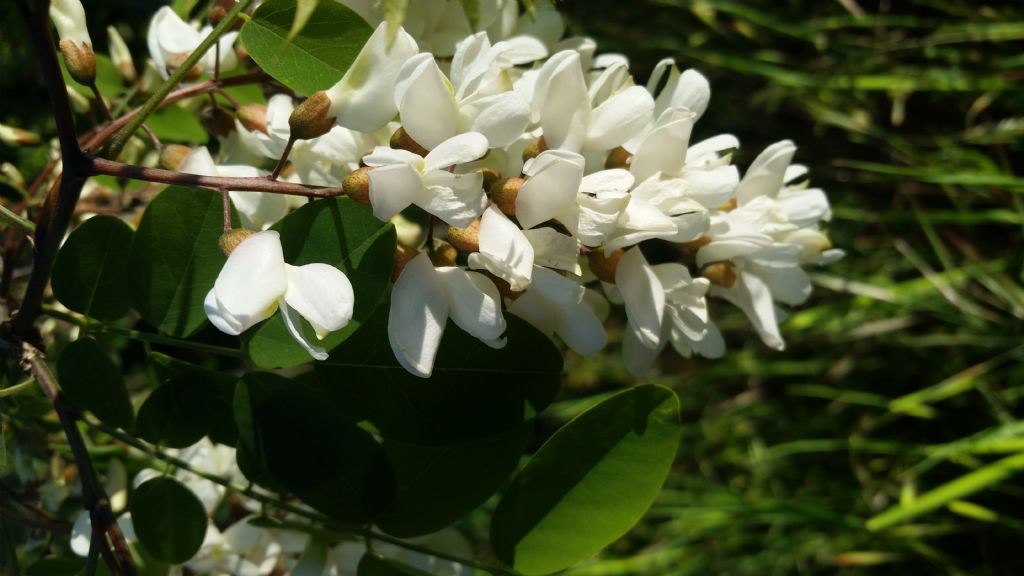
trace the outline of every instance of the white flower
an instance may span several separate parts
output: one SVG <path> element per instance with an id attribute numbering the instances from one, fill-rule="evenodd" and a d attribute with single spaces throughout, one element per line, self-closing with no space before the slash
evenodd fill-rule
<path id="1" fill-rule="evenodd" d="M 287 214 L 289 208 L 285 195 L 261 192 L 243 192 L 231 191 L 229 196 L 239 215 L 242 224 L 246 229 L 261 230 L 268 228 Z M 263 173 L 253 166 L 243 165 L 217 165 L 204 145 L 193 150 L 183 158 L 178 170 L 184 173 L 211 176 L 240 177 L 256 177 Z"/>
<path id="2" fill-rule="evenodd" d="M 541 68 L 536 77 L 532 102 L 535 119 L 540 122 L 547 147 L 573 151 L 594 150 L 606 151 L 623 144 L 641 132 L 651 121 L 654 105 L 653 99 L 644 87 L 630 86 L 616 92 L 596 90 L 592 93 L 588 92 L 578 51 L 566 50 L 553 55 Z"/>
<path id="3" fill-rule="evenodd" d="M 486 209 L 481 219 L 479 230 L 479 251 L 469 255 L 468 260 L 469 267 L 475 269 L 485 269 L 509 283 L 512 291 L 523 291 L 529 286 L 534 266 L 535 251 L 530 241 L 519 227 L 505 216 L 498 208 L 492 205 Z"/>
<path id="4" fill-rule="evenodd" d="M 584 287 L 574 280 L 543 267 L 538 266 L 534 269 L 530 288 L 509 305 L 509 312 L 526 320 L 546 335 L 557 334 L 572 350 L 586 357 L 591 357 L 603 348 L 608 340 L 601 321 L 595 312 L 584 299 L 585 291 Z"/>
<path id="5" fill-rule="evenodd" d="M 395 115 L 397 110 L 392 97 L 397 77 L 404 63 L 418 52 L 417 42 L 403 29 L 399 28 L 392 42 L 388 41 L 387 24 L 381 23 L 375 30 L 341 80 L 326 92 L 331 101 L 329 115 L 336 117 L 336 123 L 349 129 L 370 132 L 385 126 Z"/>
<path id="6" fill-rule="evenodd" d="M 375 168 L 369 172 L 369 195 L 374 214 L 381 220 L 388 220 L 413 203 L 451 225 L 462 228 L 470 225 L 482 212 L 487 201 L 482 188 L 483 178 L 480 173 L 456 174 L 447 171 L 449 167 L 478 159 L 487 152 L 487 139 L 478 133 L 470 132 L 455 136 L 441 143 L 424 157 L 408 151 L 380 146 L 364 158 L 364 163 Z"/>
<path id="7" fill-rule="evenodd" d="M 73 552 L 80 557 L 88 557 L 93 533 L 90 514 L 88 510 L 83 510 L 77 517 L 72 527 L 70 545 Z M 127 543 L 135 542 L 137 538 L 130 513 L 126 513 L 117 518 L 116 522 L 122 533 Z"/>
<path id="8" fill-rule="evenodd" d="M 462 329 L 493 348 L 502 348 L 505 344 L 504 333 L 506 325 L 501 309 L 500 296 L 495 285 L 484 275 L 454 267 L 435 268 L 426 254 L 419 254 L 405 266 L 392 291 L 388 330 L 390 344 L 397 360 L 411 374 L 425 378 L 430 377 L 437 352 L 449 317 Z"/>
<path id="9" fill-rule="evenodd" d="M 72 40 L 78 45 L 84 44 L 92 49 L 92 42 L 86 24 L 86 16 L 84 8 L 80 0 L 55 0 L 50 4 L 49 14 L 58 32 L 60 40 Z"/>
<path id="10" fill-rule="evenodd" d="M 166 79 L 169 75 L 168 66 L 176 65 L 178 59 L 183 59 L 193 52 L 212 30 L 208 24 L 198 31 L 179 17 L 169 6 L 163 6 L 156 13 L 150 23 L 147 35 L 147 43 L 150 54 L 159 73 Z M 237 57 L 232 46 L 239 33 L 231 31 L 224 34 L 218 40 L 220 57 L 219 66 L 221 71 L 231 70 L 238 65 Z M 215 50 L 211 48 L 197 63 L 204 73 L 211 74 L 217 64 Z"/>
<path id="11" fill-rule="evenodd" d="M 285 263 L 279 235 L 276 231 L 266 231 L 255 234 L 241 242 L 229 256 L 214 285 L 205 298 L 204 306 L 208 319 L 220 330 L 228 334 L 237 335 L 269 317 L 280 307 L 287 328 L 299 344 L 316 360 L 324 360 L 328 357 L 326 350 L 311 343 L 303 333 L 301 325 L 294 316 L 295 311 L 311 324 L 318 339 L 323 339 L 329 332 L 341 329 L 350 321 L 353 312 L 354 296 L 351 284 L 345 275 L 335 267 L 321 263 L 293 266 Z"/>
<path id="12" fill-rule="evenodd" d="M 513 142 L 523 133 L 530 118 L 529 104 L 513 87 L 509 71 L 523 56 L 514 52 L 512 46 L 503 42 L 491 45 L 485 33 L 481 32 L 460 42 L 451 64 L 451 80 L 445 77 L 431 53 L 420 53 L 408 60 L 402 68 L 395 86 L 395 99 L 404 129 L 414 141 L 429 150 L 459 133 L 478 132 L 484 135 L 492 147 L 503 147 Z M 528 60 L 543 52 L 543 47 L 538 45 L 538 54 L 527 55 Z"/>

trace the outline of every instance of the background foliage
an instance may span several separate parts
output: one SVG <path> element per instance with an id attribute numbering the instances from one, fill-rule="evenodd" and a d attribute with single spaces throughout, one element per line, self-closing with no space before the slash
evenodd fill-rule
<path id="1" fill-rule="evenodd" d="M 1018 546 L 1024 529 L 1024 495 L 1018 475 L 1024 443 L 1022 362 L 1024 181 L 1013 173 L 1021 164 L 1024 10 L 1009 4 L 921 0 L 898 2 L 729 2 L 621 2 L 582 0 L 562 4 L 578 31 L 594 36 L 603 50 L 624 52 L 639 79 L 664 55 L 700 70 L 710 78 L 714 97 L 695 139 L 735 127 L 743 145 L 737 162 L 744 166 L 767 144 L 786 136 L 798 144 L 797 161 L 809 165 L 813 182 L 827 190 L 836 212 L 829 234 L 849 257 L 814 277 L 819 290 L 807 310 L 795 312 L 784 327 L 788 350 L 772 353 L 755 340 L 729 342 L 731 352 L 721 361 L 683 360 L 666 353 L 654 382 L 676 389 L 683 407 L 682 445 L 663 490 L 641 524 L 600 557 L 570 570 L 572 574 L 682 574 L 851 573 L 1013 574 L 1024 568 Z M 45 99 L 15 18 L 0 18 L 0 121 L 51 134 Z M 536 424 L 532 450 L 562 422 L 628 383 L 614 344 L 596 363 L 569 356 L 563 393 Z M 90 26 L 98 30 L 115 21 L 138 52 L 143 26 L 156 2 L 106 2 L 90 5 Z M 139 369 L 147 350 L 138 342 L 107 334 L 103 344 L 117 350 L 118 367 Z M 484 552 L 493 501 L 458 525 Z M 0 159 L 21 165 L 26 175 L 46 161 L 40 149 L 0 147 Z M 744 325 L 741 314 L 725 309 L 714 313 L 726 330 Z M 209 332 L 200 337 L 214 346 L 220 337 Z"/>

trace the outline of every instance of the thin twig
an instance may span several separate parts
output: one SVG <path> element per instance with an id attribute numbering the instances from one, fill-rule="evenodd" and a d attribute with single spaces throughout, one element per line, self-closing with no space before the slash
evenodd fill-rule
<path id="1" fill-rule="evenodd" d="M 131 555 L 121 531 L 115 520 L 108 497 L 99 482 L 88 451 L 76 424 L 76 418 L 59 391 L 56 380 L 46 363 L 42 352 L 30 344 L 22 343 L 22 368 L 34 378 L 50 401 L 59 418 L 79 473 L 85 507 L 89 511 L 92 525 L 109 539 L 110 547 L 104 545 L 100 546 L 100 553 L 113 574 L 118 575 L 134 576 L 136 572 Z M 94 539 L 103 543 L 106 539 Z"/>
<path id="2" fill-rule="evenodd" d="M 116 158 L 128 140 L 141 125 L 149 115 L 159 107 L 166 97 L 186 76 L 212 46 L 218 43 L 221 36 L 232 28 L 239 14 L 251 4 L 254 0 L 241 0 L 227 13 L 225 17 L 203 40 L 181 65 L 162 85 L 158 87 L 144 104 L 139 112 L 110 141 L 107 153 L 107 157 Z"/>
<path id="3" fill-rule="evenodd" d="M 272 181 L 278 178 L 289 157 L 296 140 L 292 135 L 288 140 L 280 158 L 269 178 Z"/>
<path id="4" fill-rule="evenodd" d="M 173 184 L 204 188 L 215 191 L 264 192 L 288 195 L 309 196 L 324 198 L 335 197 L 345 194 L 341 187 L 320 187 L 287 182 L 274 181 L 264 177 L 227 177 L 199 175 L 127 164 L 97 157 L 89 157 L 92 174 L 101 174 L 167 184 Z"/>

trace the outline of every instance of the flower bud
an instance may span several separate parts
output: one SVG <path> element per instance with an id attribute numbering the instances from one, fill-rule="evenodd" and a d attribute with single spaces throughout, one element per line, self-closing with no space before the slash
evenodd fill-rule
<path id="1" fill-rule="evenodd" d="M 0 142 L 14 146 L 30 146 L 39 144 L 41 140 L 37 134 L 20 128 L 0 124 Z"/>
<path id="2" fill-rule="evenodd" d="M 709 236 L 703 235 L 692 241 L 682 243 L 677 245 L 679 250 L 686 255 L 692 257 L 696 254 L 699 249 L 711 243 L 713 241 Z"/>
<path id="3" fill-rule="evenodd" d="M 215 27 L 226 17 L 228 12 L 237 4 L 236 0 L 217 0 L 210 9 L 207 16 L 209 24 Z M 232 25 L 232 30 L 239 30 L 244 23 L 243 19 L 239 18 Z"/>
<path id="4" fill-rule="evenodd" d="M 327 115 L 331 105 L 331 100 L 323 90 L 315 93 L 296 107 L 289 118 L 289 124 L 291 131 L 291 137 L 300 140 L 314 139 L 325 134 L 334 126 L 335 117 Z"/>
<path id="5" fill-rule="evenodd" d="M 180 53 L 174 55 L 166 61 L 166 70 L 168 74 L 172 74 L 184 65 L 190 54 L 188 53 Z M 191 82 L 198 80 L 203 72 L 197 61 L 197 63 L 188 71 L 182 81 Z"/>
<path id="6" fill-rule="evenodd" d="M 343 181 L 343 187 L 344 193 L 354 200 L 362 204 L 369 206 L 371 205 L 369 194 L 369 181 L 368 174 L 374 167 L 361 167 L 349 174 Z"/>
<path id="7" fill-rule="evenodd" d="M 255 132 L 257 131 L 265 134 L 269 134 L 267 124 L 267 107 L 265 104 L 252 103 L 243 105 L 236 111 L 237 119 L 247 130 Z"/>
<path id="8" fill-rule="evenodd" d="M 138 78 L 137 73 L 130 51 L 122 37 L 115 27 L 107 26 L 108 42 L 111 58 L 124 82 L 130 84 L 136 82 Z"/>
<path id="9" fill-rule="evenodd" d="M 599 279 L 604 282 L 614 284 L 615 282 L 615 275 L 618 264 L 624 254 L 624 250 L 618 249 L 606 256 L 603 249 L 599 248 L 588 252 L 588 260 L 591 272 Z"/>
<path id="10" fill-rule="evenodd" d="M 455 266 L 458 254 L 457 249 L 449 243 L 435 238 L 433 250 L 428 254 L 435 267 L 440 267 Z"/>
<path id="11" fill-rule="evenodd" d="M 200 116 L 201 121 L 208 132 L 220 138 L 227 138 L 235 129 L 234 117 L 230 112 L 219 106 L 212 106 L 203 110 Z"/>
<path id="12" fill-rule="evenodd" d="M 537 156 L 542 152 L 543 152 L 549 149 L 543 136 L 541 136 L 532 142 L 523 150 L 522 157 L 524 162 Z"/>
<path id="13" fill-rule="evenodd" d="M 391 136 L 389 144 L 392 149 L 402 149 L 419 155 L 425 157 L 429 152 L 410 137 L 404 128 L 400 127 Z"/>
<path id="14" fill-rule="evenodd" d="M 612 150 L 607 157 L 605 164 L 605 169 L 614 169 L 618 168 L 623 169 L 629 169 L 632 159 L 632 154 L 624 148 L 620 146 Z"/>
<path id="15" fill-rule="evenodd" d="M 91 48 L 86 43 L 79 43 L 71 39 L 62 39 L 59 44 L 60 51 L 63 55 L 69 75 L 77 82 L 85 86 L 94 86 L 96 75 L 96 59 Z"/>
<path id="16" fill-rule="evenodd" d="M 419 254 L 418 249 L 398 244 L 396 247 L 396 251 L 391 278 L 391 282 L 395 282 L 401 274 L 407 264 L 415 258 Z"/>
<path id="17" fill-rule="evenodd" d="M 249 237 L 256 233 L 246 229 L 233 229 L 224 232 L 219 239 L 219 246 L 222 253 L 225 257 L 229 256 L 234 250 L 240 244 Z"/>
<path id="18" fill-rule="evenodd" d="M 462 251 L 471 253 L 479 251 L 479 236 L 480 220 L 478 219 L 465 228 L 449 227 L 447 233 L 448 240 L 453 246 Z"/>
<path id="19" fill-rule="evenodd" d="M 85 10 L 80 0 L 55 0 L 50 4 L 49 11 L 50 17 L 57 29 L 60 40 L 72 40 L 77 47 L 83 44 L 89 47 L 91 52 L 92 43 L 87 27 Z"/>
<path id="20" fill-rule="evenodd" d="M 519 190 L 525 182 L 524 178 L 514 177 L 499 180 L 489 188 L 489 196 L 502 212 L 511 217 L 514 217 L 516 213 L 516 201 Z"/>
<path id="21" fill-rule="evenodd" d="M 737 280 L 737 276 L 733 264 L 728 261 L 720 261 L 710 263 L 704 266 L 701 271 L 701 275 L 708 279 L 713 284 L 727 288 L 734 286 Z"/>
<path id="22" fill-rule="evenodd" d="M 164 169 L 177 171 L 181 165 L 186 156 L 190 154 L 192 150 L 186 146 L 178 144 L 169 144 L 164 146 L 160 152 L 159 161 L 159 165 Z"/>

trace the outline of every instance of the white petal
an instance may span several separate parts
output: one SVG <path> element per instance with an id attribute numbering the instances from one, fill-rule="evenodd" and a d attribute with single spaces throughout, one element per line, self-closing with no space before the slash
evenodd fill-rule
<path id="1" fill-rule="evenodd" d="M 423 179 L 424 190 L 416 201 L 417 205 L 452 226 L 463 228 L 467 227 L 482 214 L 487 202 L 486 196 L 482 188 L 483 176 L 478 172 L 467 174 L 454 174 L 443 171 L 434 171 L 425 175 Z"/>
<path id="2" fill-rule="evenodd" d="M 495 285 L 490 279 L 479 273 L 466 271 L 457 267 L 443 267 L 435 270 L 447 294 L 449 315 L 460 328 L 494 348 L 499 348 L 505 345 L 505 339 L 501 338 L 506 328 L 506 323 L 501 310 L 501 297 Z"/>
<path id="3" fill-rule="evenodd" d="M 634 248 L 625 252 L 620 260 L 615 273 L 616 285 L 620 291 L 625 306 L 630 327 L 644 347 L 653 349 L 662 344 L 661 336 L 665 305 L 665 292 L 655 273 L 647 262 L 639 248 Z"/>
<path id="4" fill-rule="evenodd" d="M 533 269 L 534 251 L 532 246 L 521 230 L 494 206 L 490 206 L 483 214 L 479 232 L 480 251 L 469 256 L 469 267 L 476 269 L 484 268 L 509 283 L 512 290 L 522 291 L 529 285 Z"/>
<path id="5" fill-rule="evenodd" d="M 735 136 L 727 134 L 721 134 L 690 145 L 687 151 L 687 162 L 695 165 L 700 162 L 706 162 L 713 158 L 717 159 L 719 155 L 729 150 L 735 149 L 739 149 L 739 141 Z"/>
<path id="6" fill-rule="evenodd" d="M 633 196 L 620 216 L 616 224 L 616 229 L 607 237 L 605 245 L 605 251 L 607 255 L 618 248 L 624 248 L 648 239 L 670 237 L 678 233 L 678 228 L 671 218 L 641 198 Z"/>
<path id="7" fill-rule="evenodd" d="M 637 181 L 644 181 L 656 173 L 661 172 L 668 175 L 678 175 L 682 170 L 686 160 L 686 149 L 695 118 L 692 113 L 685 111 L 668 112 L 665 120 L 659 120 L 660 125 L 655 127 L 639 146 L 632 159 L 629 170 L 635 177 Z"/>
<path id="8" fill-rule="evenodd" d="M 363 160 L 368 166 L 377 167 L 395 164 L 406 164 L 418 171 L 423 162 L 423 158 L 417 154 L 403 149 L 394 149 L 384 146 L 376 146 L 371 153 L 366 155 Z"/>
<path id="9" fill-rule="evenodd" d="M 287 330 L 300 346 L 307 351 L 314 360 L 323 361 L 329 357 L 326 349 L 313 343 L 303 332 L 303 327 L 296 316 L 296 311 L 291 308 L 286 302 L 280 308 Z"/>
<path id="10" fill-rule="evenodd" d="M 482 133 L 487 137 L 491 147 L 503 147 L 509 145 L 522 135 L 526 128 L 530 118 L 530 106 L 521 95 L 512 91 L 483 97 L 461 105 L 460 112 L 471 119 L 468 129 Z"/>
<path id="11" fill-rule="evenodd" d="M 269 227 L 286 215 L 288 211 L 287 198 L 281 194 L 258 192 L 229 192 L 232 203 L 238 211 L 241 222 L 244 228 L 255 230 L 261 230 Z"/>
<path id="12" fill-rule="evenodd" d="M 660 339 L 660 344 L 652 348 L 645 345 L 633 330 L 624 330 L 622 345 L 623 364 L 634 377 L 641 378 L 648 372 L 664 347 L 664 341 L 668 338 Z"/>
<path id="13" fill-rule="evenodd" d="M 527 167 L 530 175 L 520 189 L 516 198 L 516 217 L 524 229 L 532 228 L 564 212 L 576 203 L 576 199 L 583 176 L 583 167 L 574 159 L 568 159 L 549 151 L 541 154 Z"/>
<path id="14" fill-rule="evenodd" d="M 740 183 L 736 193 L 738 199 L 741 204 L 752 201 L 755 197 L 764 196 L 772 198 L 777 196 L 782 187 L 786 169 L 789 165 L 796 150 L 795 146 L 792 141 L 783 140 L 768 147 L 755 159 Z"/>
<path id="15" fill-rule="evenodd" d="M 81 557 L 88 557 L 92 536 L 92 527 L 90 514 L 88 510 L 83 510 L 77 517 L 72 528 L 70 543 L 70 547 L 75 554 Z"/>
<path id="16" fill-rule="evenodd" d="M 414 39 L 403 29 L 399 28 L 393 42 L 388 46 L 388 23 L 380 23 L 341 80 L 326 92 L 331 100 L 330 114 L 336 117 L 336 122 L 344 127 L 365 132 L 372 132 L 386 125 L 395 115 L 398 110 L 393 97 L 396 81 L 403 64 L 417 52 L 418 48 Z"/>
<path id="17" fill-rule="evenodd" d="M 489 146 L 487 137 L 477 132 L 469 132 L 457 135 L 442 142 L 432 149 L 424 159 L 424 172 L 442 169 L 446 169 L 450 166 L 464 164 L 480 158 L 486 154 Z"/>
<path id="18" fill-rule="evenodd" d="M 387 221 L 406 208 L 421 196 L 423 188 L 420 174 L 406 163 L 376 167 L 368 173 L 369 183 L 369 196 L 374 215 L 382 221 Z"/>
<path id="19" fill-rule="evenodd" d="M 586 136 L 585 147 L 590 150 L 609 150 L 621 145 L 639 133 L 653 118 L 654 102 L 650 94 L 641 86 L 632 86 L 614 95 L 595 109 L 590 120 Z"/>
<path id="20" fill-rule="evenodd" d="M 690 187 L 687 195 L 709 209 L 717 208 L 726 203 L 736 190 L 740 180 L 738 170 L 735 166 L 722 166 L 709 170 L 689 170 L 686 174 Z"/>
<path id="21" fill-rule="evenodd" d="M 600 196 L 604 194 L 626 192 L 631 188 L 636 180 L 633 175 L 629 171 L 622 169 L 609 169 L 592 173 L 584 177 L 581 182 L 579 188 L 579 192 L 587 194 L 592 194 Z"/>
<path id="22" fill-rule="evenodd" d="M 710 87 L 706 78 L 695 70 L 689 69 L 683 72 L 673 90 L 671 98 L 671 106 L 676 107 L 682 106 L 693 112 L 698 120 L 704 114 L 710 99 Z"/>
<path id="23" fill-rule="evenodd" d="M 214 284 L 212 303 L 209 294 L 204 305 L 213 304 L 220 315 L 231 319 L 226 323 L 244 331 L 273 314 L 279 300 L 287 288 L 287 276 L 279 234 L 275 230 L 255 233 L 238 245 L 228 258 Z M 210 314 L 211 309 L 207 306 L 207 315 L 213 320 L 218 314 Z"/>
<path id="24" fill-rule="evenodd" d="M 509 312 L 525 320 L 547 336 L 552 336 L 555 330 L 558 312 L 554 304 L 545 298 L 538 290 L 528 290 L 508 305 Z"/>
<path id="25" fill-rule="evenodd" d="M 550 269 L 535 265 L 529 291 L 538 291 L 549 301 L 558 306 L 571 306 L 581 302 L 584 295 L 585 289 L 578 281 L 560 274 Z"/>
<path id="26" fill-rule="evenodd" d="M 602 323 L 593 310 L 586 302 L 581 302 L 557 308 L 557 320 L 556 331 L 569 348 L 581 355 L 587 357 L 592 357 L 607 344 L 607 336 Z"/>
<path id="27" fill-rule="evenodd" d="M 84 43 L 92 49 L 92 44 L 86 23 L 86 15 L 81 0 L 55 0 L 50 6 L 49 13 L 50 17 L 58 31 L 59 40 L 71 40 L 79 45 Z"/>
<path id="28" fill-rule="evenodd" d="M 407 264 L 393 287 L 388 324 L 389 342 L 397 360 L 411 374 L 428 379 L 432 372 L 434 360 L 442 338 L 448 315 L 448 298 L 430 260 L 425 254 L 420 254 Z"/>
<path id="29" fill-rule="evenodd" d="M 741 309 L 746 315 L 765 344 L 769 347 L 781 351 L 786 347 L 779 331 L 775 307 L 772 298 L 771 292 L 766 284 L 754 274 L 741 273 L 734 286 L 727 289 L 712 285 L 711 291 L 713 295 L 725 298 Z"/>
<path id="30" fill-rule="evenodd" d="M 581 150 L 587 136 L 587 128 L 590 123 L 591 109 L 578 53 L 565 51 L 552 56 L 541 69 L 538 77 L 534 100 L 540 111 L 540 122 L 543 129 L 545 142 L 550 149 Z"/>
<path id="31" fill-rule="evenodd" d="M 768 287 L 774 301 L 794 306 L 802 304 L 807 301 L 812 291 L 812 283 L 806 272 L 798 266 L 784 268 L 769 268 L 757 267 L 756 274 Z"/>
<path id="32" fill-rule="evenodd" d="M 821 189 L 814 188 L 805 190 L 785 191 L 780 193 L 777 199 L 781 208 L 791 223 L 801 228 L 815 226 L 822 220 L 829 220 L 831 216 L 830 206 L 826 195 Z"/>
<path id="33" fill-rule="evenodd" d="M 412 139 L 428 150 L 430 150 L 456 134 L 458 129 L 458 109 L 448 82 L 429 53 L 422 53 L 408 60 L 398 76 L 402 91 L 396 85 L 396 94 L 402 126 Z"/>
<path id="34" fill-rule="evenodd" d="M 354 302 L 354 293 L 351 283 L 344 273 L 336 267 L 322 263 L 312 263 L 301 266 L 286 265 L 288 277 L 288 288 L 284 295 L 284 301 L 312 325 L 318 338 L 322 339 L 330 332 L 339 330 L 348 324 L 352 317 Z"/>
<path id="35" fill-rule="evenodd" d="M 539 228 L 522 231 L 534 248 L 534 259 L 535 265 L 559 269 L 576 274 L 579 272 L 579 241 L 552 228 Z"/>
<path id="36" fill-rule="evenodd" d="M 716 233 L 711 234 L 713 242 L 700 248 L 697 254 L 697 265 L 701 267 L 711 262 L 726 260 L 755 253 L 772 244 L 772 238 L 748 226 L 732 225 L 720 234 Z"/>
<path id="37" fill-rule="evenodd" d="M 201 175 L 206 176 L 218 176 L 218 170 L 215 162 L 206 146 L 201 146 L 192 150 L 183 158 L 179 167 L 179 171 L 184 173 Z"/>

